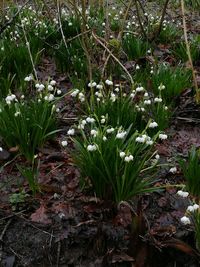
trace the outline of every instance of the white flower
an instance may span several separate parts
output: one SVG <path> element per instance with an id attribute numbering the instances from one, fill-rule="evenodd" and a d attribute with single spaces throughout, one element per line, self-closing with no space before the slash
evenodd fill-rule
<path id="1" fill-rule="evenodd" d="M 99 132 L 94 129 L 92 129 L 90 133 L 91 133 L 92 136 L 96 137 L 98 133 Z"/>
<path id="2" fill-rule="evenodd" d="M 113 102 L 117 101 L 116 100 L 116 95 L 113 93 L 111 93 L 110 101 L 111 100 Z"/>
<path id="3" fill-rule="evenodd" d="M 20 115 L 20 112 L 18 111 L 16 112 L 15 112 L 14 116 L 16 117 Z"/>
<path id="4" fill-rule="evenodd" d="M 178 193 L 177 194 L 182 197 L 185 198 L 187 198 L 189 195 L 189 193 L 185 191 L 180 190 L 176 192 Z"/>
<path id="5" fill-rule="evenodd" d="M 162 98 L 158 97 L 157 96 L 154 100 L 154 102 L 155 102 L 159 103 L 162 102 Z"/>
<path id="6" fill-rule="evenodd" d="M 62 141 L 61 144 L 64 148 L 65 147 L 69 144 L 68 143 L 65 139 L 65 141 Z"/>
<path id="7" fill-rule="evenodd" d="M 185 225 L 187 225 L 191 223 L 189 218 L 187 216 L 183 216 L 181 219 L 181 222 Z"/>
<path id="8" fill-rule="evenodd" d="M 95 87 L 100 90 L 103 89 L 103 85 L 101 84 L 99 84 Z"/>
<path id="9" fill-rule="evenodd" d="M 1 148 L 0 146 L 0 152 L 4 151 L 3 150 L 2 146 Z"/>
<path id="10" fill-rule="evenodd" d="M 131 155 L 127 156 L 125 156 L 124 161 L 127 162 L 133 161 L 133 156 Z"/>
<path id="11" fill-rule="evenodd" d="M 38 84 L 38 83 L 34 86 L 38 89 L 38 92 L 40 92 L 45 88 L 44 84 L 40 83 L 42 84 Z M 36 87 L 36 86 L 37 86 L 38 87 Z"/>
<path id="12" fill-rule="evenodd" d="M 140 86 L 136 88 L 136 92 L 142 92 L 144 89 L 144 87 Z"/>
<path id="13" fill-rule="evenodd" d="M 97 150 L 97 146 L 95 145 L 88 145 L 87 148 L 88 151 L 93 151 Z"/>
<path id="14" fill-rule="evenodd" d="M 75 133 L 75 129 L 72 128 L 68 130 L 67 134 L 70 135 L 74 135 Z"/>
<path id="15" fill-rule="evenodd" d="M 158 160 L 160 159 L 160 155 L 158 154 L 157 153 L 155 157 L 157 161 Z"/>
<path id="16" fill-rule="evenodd" d="M 193 212 L 199 209 L 199 205 L 197 204 L 192 205 L 188 206 L 187 211 L 189 212 Z"/>
<path id="17" fill-rule="evenodd" d="M 113 84 L 113 82 L 112 81 L 107 79 L 105 82 L 107 85 L 112 86 Z"/>
<path id="18" fill-rule="evenodd" d="M 25 77 L 24 81 L 30 82 L 29 81 L 33 80 L 33 76 L 32 75 L 28 75 L 30 76 Z"/>
<path id="19" fill-rule="evenodd" d="M 146 143 L 148 145 L 152 145 L 153 143 L 153 141 L 151 140 L 147 140 Z"/>
<path id="20" fill-rule="evenodd" d="M 149 125 L 149 128 L 154 128 L 158 127 L 158 124 L 154 121 L 155 122 L 151 122 Z"/>
<path id="21" fill-rule="evenodd" d="M 88 82 L 88 87 L 92 88 L 97 86 L 97 83 L 95 82 L 90 82 L 89 84 Z"/>
<path id="22" fill-rule="evenodd" d="M 114 128 L 110 128 L 106 130 L 107 133 L 111 133 L 114 132 Z"/>
<path id="23" fill-rule="evenodd" d="M 83 93 L 81 91 L 78 96 L 79 100 L 82 102 L 84 102 L 85 101 L 85 97 Z"/>
<path id="24" fill-rule="evenodd" d="M 171 167 L 173 168 L 170 168 L 169 172 L 175 174 L 177 172 L 177 168 L 175 167 Z"/>
<path id="25" fill-rule="evenodd" d="M 188 212 L 194 212 L 194 207 L 192 206 L 188 206 L 187 209 Z"/>
<path id="26" fill-rule="evenodd" d="M 107 137 L 105 136 L 103 136 L 103 141 L 106 141 L 107 139 Z"/>
<path id="27" fill-rule="evenodd" d="M 119 154 L 121 158 L 124 158 L 126 154 L 124 153 L 126 152 L 121 151 Z"/>
<path id="28" fill-rule="evenodd" d="M 52 85 L 48 85 L 48 91 L 53 91 L 54 89 Z"/>
<path id="29" fill-rule="evenodd" d="M 100 120 L 101 124 L 104 124 L 106 120 L 105 118 L 101 118 L 101 122 Z"/>
<path id="30" fill-rule="evenodd" d="M 150 105 L 151 104 L 151 100 L 144 100 L 144 104 L 146 105 Z"/>
<path id="31" fill-rule="evenodd" d="M 193 207 L 194 211 L 195 210 L 199 209 L 199 205 L 198 204 L 194 204 Z"/>
<path id="32" fill-rule="evenodd" d="M 165 88 L 165 86 L 161 84 L 158 88 L 158 90 L 164 90 Z"/>
<path id="33" fill-rule="evenodd" d="M 141 143 L 145 143 L 146 139 L 143 137 L 138 136 L 136 139 L 136 142 Z"/>
<path id="34" fill-rule="evenodd" d="M 135 93 L 131 93 L 130 96 L 132 99 L 135 97 Z"/>
<path id="35" fill-rule="evenodd" d="M 57 90 L 57 94 L 59 95 L 63 92 L 61 90 Z"/>
<path id="36" fill-rule="evenodd" d="M 79 91 L 79 89 L 75 89 L 71 94 L 72 97 L 76 97 L 78 95 Z"/>
<path id="37" fill-rule="evenodd" d="M 90 123 L 94 123 L 95 121 L 95 119 L 90 117 L 87 117 L 86 120 L 86 122 Z"/>
<path id="38" fill-rule="evenodd" d="M 125 131 L 120 131 L 122 132 L 118 132 L 116 136 L 116 139 L 123 139 L 126 135 L 127 132 Z"/>
<path id="39" fill-rule="evenodd" d="M 54 95 L 52 94 L 50 94 L 48 98 L 48 101 L 53 101 L 54 99 Z"/>
<path id="40" fill-rule="evenodd" d="M 53 81 L 50 81 L 50 85 L 55 86 L 56 85 L 56 81 L 55 80 L 51 80 Z"/>
<path id="41" fill-rule="evenodd" d="M 115 92 L 119 92 L 120 88 L 119 90 L 119 87 L 116 87 L 115 90 Z"/>
<path id="42" fill-rule="evenodd" d="M 138 64 L 136 66 L 136 70 L 139 70 L 140 68 Z"/>
<path id="43" fill-rule="evenodd" d="M 165 134 L 159 134 L 159 139 L 164 140 L 168 139 L 167 138 L 167 135 Z"/>

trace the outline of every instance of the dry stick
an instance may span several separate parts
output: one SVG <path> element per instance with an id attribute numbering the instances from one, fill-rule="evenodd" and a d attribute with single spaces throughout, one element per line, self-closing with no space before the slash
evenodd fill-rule
<path id="1" fill-rule="evenodd" d="M 28 51 L 31 62 L 33 69 L 36 80 L 38 80 L 37 72 L 35 67 L 33 59 L 30 48 L 30 43 L 28 41 L 24 27 L 23 23 L 22 26 L 22 28 L 26 43 L 26 44 Z"/>
<path id="2" fill-rule="evenodd" d="M 3 251 L 3 237 L 5 234 L 9 226 L 12 221 L 12 218 L 10 219 L 9 220 L 6 224 L 0 236 L 0 243 L 1 241 L 0 248 L 0 263 L 2 261 Z"/>
<path id="3" fill-rule="evenodd" d="M 126 21 L 128 14 L 132 4 L 132 0 L 130 0 L 130 1 L 126 9 L 125 15 L 124 15 L 121 29 L 118 35 L 117 39 L 120 40 L 122 36 Z"/>
<path id="4" fill-rule="evenodd" d="M 137 13 L 138 20 L 140 27 L 142 33 L 146 40 L 148 39 L 147 35 L 142 24 L 140 16 L 138 4 L 137 0 L 135 0 L 136 11 Z"/>
<path id="5" fill-rule="evenodd" d="M 161 31 L 163 23 L 167 8 L 169 1 L 170 0 L 166 0 L 165 4 L 163 8 L 162 14 L 159 25 L 158 29 L 153 37 L 151 41 L 152 41 L 158 37 Z"/>
<path id="6" fill-rule="evenodd" d="M 96 35 L 94 34 L 96 33 L 92 32 L 92 35 L 95 40 L 103 47 L 104 47 L 104 48 L 111 56 L 122 68 L 125 72 L 129 78 L 131 82 L 132 86 L 134 83 L 134 82 L 132 78 L 132 77 L 128 71 L 119 60 L 110 50 L 100 39 L 101 38 Z"/>
<path id="7" fill-rule="evenodd" d="M 102 70 L 101 79 L 103 79 L 105 71 L 106 68 L 108 63 L 111 56 L 109 53 L 106 59 Z M 105 51 L 106 51 L 106 50 L 105 49 Z"/>
<path id="8" fill-rule="evenodd" d="M 86 11 L 86 5 L 85 0 L 81 0 L 82 13 L 81 14 L 77 7 L 76 2 L 77 1 L 73 0 L 72 3 L 73 6 L 75 10 L 77 17 L 80 15 L 83 20 L 83 22 L 82 24 L 80 20 L 81 25 L 81 29 L 82 33 L 84 33 L 87 31 L 86 24 L 87 26 Z M 90 82 L 92 79 L 92 68 L 91 59 L 89 51 L 89 45 L 88 36 L 86 35 L 85 39 L 82 34 L 82 46 L 86 56 L 88 63 L 88 72 Z"/>
<path id="9" fill-rule="evenodd" d="M 200 100 L 200 91 L 199 91 L 196 77 L 193 64 L 191 55 L 190 48 L 187 35 L 187 29 L 185 15 L 185 11 L 184 0 L 181 0 L 181 8 L 183 24 L 184 34 L 185 43 L 187 52 L 188 58 L 192 72 L 194 85 L 195 86 L 196 96 L 196 100 L 198 104 Z"/>
<path id="10" fill-rule="evenodd" d="M 63 41 L 67 50 L 68 50 L 67 44 L 66 41 L 63 30 L 61 19 L 60 5 L 60 1 L 58 0 L 57 0 L 57 4 L 58 16 L 59 25 Z"/>

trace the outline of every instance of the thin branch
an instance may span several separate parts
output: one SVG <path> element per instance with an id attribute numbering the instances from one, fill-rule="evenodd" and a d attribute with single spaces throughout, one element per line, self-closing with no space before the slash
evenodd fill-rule
<path id="1" fill-rule="evenodd" d="M 199 104 L 200 100 L 200 91 L 199 91 L 196 77 L 193 64 L 191 55 L 189 41 L 188 43 L 187 29 L 185 15 L 185 11 L 184 0 L 181 0 L 181 8 L 183 24 L 184 34 L 185 43 L 187 52 L 188 58 L 192 72 L 194 85 L 196 93 L 196 100 Z"/>
<path id="2" fill-rule="evenodd" d="M 92 35 L 95 40 L 103 47 L 104 47 L 104 48 L 111 56 L 121 67 L 125 72 L 129 78 L 131 82 L 132 86 L 134 83 L 134 82 L 132 77 L 128 71 L 119 60 L 110 50 L 100 39 L 103 39 L 99 37 L 93 32 L 92 31 Z"/>
<path id="3" fill-rule="evenodd" d="M 154 35 L 151 41 L 155 40 L 159 35 L 161 31 L 163 23 L 167 8 L 169 1 L 170 0 L 166 0 L 165 4 L 163 8 L 161 17 L 158 29 Z"/>
<path id="4" fill-rule="evenodd" d="M 143 25 L 141 21 L 139 9 L 137 0 L 135 0 L 136 11 L 138 19 L 138 20 L 140 27 L 142 33 L 146 40 L 148 40 L 148 37 L 144 29 Z"/>

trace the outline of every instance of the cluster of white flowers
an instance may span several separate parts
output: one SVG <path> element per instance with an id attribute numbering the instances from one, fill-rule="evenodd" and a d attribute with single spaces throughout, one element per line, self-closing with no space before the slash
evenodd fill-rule
<path id="1" fill-rule="evenodd" d="M 184 225 L 192 224 L 191 223 L 190 218 L 186 216 L 184 216 L 180 219 L 181 221 Z"/>
<path id="2" fill-rule="evenodd" d="M 90 82 L 89 84 L 88 82 L 88 87 L 93 88 L 97 86 L 97 83 L 95 82 Z"/>
<path id="3" fill-rule="evenodd" d="M 91 144 L 87 146 L 87 150 L 90 151 L 96 151 L 97 149 L 97 145 L 95 144 L 91 145 Z"/>
<path id="4" fill-rule="evenodd" d="M 111 93 L 110 100 L 113 102 L 115 102 L 117 97 L 112 91 Z"/>
<path id="5" fill-rule="evenodd" d="M 105 131 L 109 134 L 115 131 L 115 129 L 113 128 L 109 128 Z"/>
<path id="6" fill-rule="evenodd" d="M 168 136 L 165 134 L 161 134 L 163 133 L 159 134 L 159 139 L 164 140 L 166 140 Z"/>
<path id="7" fill-rule="evenodd" d="M 45 96 L 44 99 L 44 100 L 49 101 L 49 102 L 54 100 L 54 95 L 53 94 L 49 94 Z"/>
<path id="8" fill-rule="evenodd" d="M 85 96 L 81 91 L 78 95 L 78 100 L 79 98 L 80 102 L 84 102 L 85 100 Z"/>
<path id="9" fill-rule="evenodd" d="M 105 82 L 105 84 L 109 85 L 107 86 L 112 86 L 113 84 L 113 82 L 112 81 L 107 79 Z"/>
<path id="10" fill-rule="evenodd" d="M 30 75 L 25 77 L 24 80 L 24 81 L 29 82 L 33 80 L 33 75 L 31 73 Z"/>
<path id="11" fill-rule="evenodd" d="M 145 106 L 146 105 L 150 105 L 151 104 L 151 100 L 149 99 L 145 100 L 144 101 Z"/>
<path id="12" fill-rule="evenodd" d="M 154 97 L 154 102 L 157 103 L 161 103 L 162 102 L 162 98 L 160 97 L 156 97 L 155 99 Z"/>
<path id="13" fill-rule="evenodd" d="M 170 168 L 169 172 L 173 174 L 175 174 L 177 172 L 177 168 L 175 167 L 171 167 L 173 168 Z"/>
<path id="14" fill-rule="evenodd" d="M 122 139 L 126 136 L 127 132 L 125 131 L 123 131 L 119 130 L 116 136 L 116 139 Z"/>
<path id="15" fill-rule="evenodd" d="M 145 134 L 142 135 L 135 138 L 137 139 L 135 141 L 139 143 L 146 143 L 148 145 L 152 145 L 153 143 L 153 142 L 149 136 Z"/>
<path id="16" fill-rule="evenodd" d="M 45 85 L 41 83 L 42 84 L 36 83 L 35 86 L 38 92 L 42 92 L 44 90 L 45 86 Z"/>
<path id="17" fill-rule="evenodd" d="M 87 117 L 86 120 L 87 123 L 94 123 L 95 121 L 95 119 L 91 117 Z"/>
<path id="18" fill-rule="evenodd" d="M 90 134 L 94 137 L 96 137 L 98 135 L 98 131 L 94 129 L 93 128 L 90 132 Z"/>
<path id="19" fill-rule="evenodd" d="M 144 87 L 140 86 L 136 88 L 136 92 L 140 92 L 144 91 Z"/>
<path id="20" fill-rule="evenodd" d="M 187 209 L 188 212 L 193 212 L 199 209 L 199 205 L 195 203 L 195 204 L 188 206 Z"/>
<path id="21" fill-rule="evenodd" d="M 79 122 L 78 129 L 84 129 L 86 124 L 87 124 L 86 120 L 82 120 Z"/>
<path id="22" fill-rule="evenodd" d="M 177 191 L 177 195 L 182 196 L 180 197 L 187 198 L 189 195 L 189 193 L 185 191 L 179 190 Z"/>
<path id="23" fill-rule="evenodd" d="M 71 94 L 72 97 L 76 97 L 78 95 L 79 91 L 79 89 L 75 89 Z"/>
<path id="24" fill-rule="evenodd" d="M 106 118 L 103 114 L 101 117 L 100 123 L 101 121 L 101 124 L 104 124 L 106 122 Z"/>
<path id="25" fill-rule="evenodd" d="M 66 140 L 63 140 L 61 143 L 62 146 L 65 147 L 69 144 L 68 143 Z"/>
<path id="26" fill-rule="evenodd" d="M 159 91 L 160 89 L 160 91 L 165 89 L 165 87 L 162 83 L 158 88 Z"/>
<path id="27" fill-rule="evenodd" d="M 124 159 L 125 162 L 128 162 L 133 161 L 134 158 L 133 155 L 129 154 L 130 155 L 126 155 L 126 153 L 122 151 L 119 153 L 119 154 L 122 159 Z"/>
<path id="28" fill-rule="evenodd" d="M 155 122 L 151 122 L 148 127 L 150 128 L 154 128 L 158 127 L 158 124 L 154 121 Z"/>
<path id="29" fill-rule="evenodd" d="M 68 130 L 67 133 L 69 136 L 73 136 L 75 134 L 75 130 L 76 129 L 72 128 Z"/>
<path id="30" fill-rule="evenodd" d="M 17 101 L 16 95 L 12 94 L 10 95 L 8 95 L 5 99 L 6 102 L 9 106 L 13 101 Z"/>

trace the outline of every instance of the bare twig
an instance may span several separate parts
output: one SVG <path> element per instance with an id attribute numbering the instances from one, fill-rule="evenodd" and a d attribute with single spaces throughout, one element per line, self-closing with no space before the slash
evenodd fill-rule
<path id="1" fill-rule="evenodd" d="M 132 77 L 128 71 L 119 60 L 110 50 L 101 40 L 103 39 L 99 37 L 93 32 L 92 31 L 92 35 L 95 40 L 108 52 L 111 56 L 121 67 L 125 72 L 129 78 L 131 82 L 132 86 L 134 83 L 133 79 Z"/>
<path id="2" fill-rule="evenodd" d="M 145 39 L 148 40 L 148 37 L 144 29 L 143 24 L 142 24 L 139 10 L 138 1 L 136 0 L 134 0 L 135 2 L 137 16 L 141 31 Z"/>
<path id="3" fill-rule="evenodd" d="M 165 3 L 164 7 L 163 8 L 161 17 L 158 29 L 154 35 L 151 41 L 155 40 L 159 35 L 161 31 L 163 23 L 167 8 L 169 1 L 170 0 L 166 0 Z"/>
<path id="4" fill-rule="evenodd" d="M 196 77 L 193 64 L 191 55 L 189 41 L 188 43 L 187 29 L 185 15 L 185 11 L 184 0 L 181 0 L 181 8 L 183 24 L 184 34 L 185 43 L 187 52 L 188 58 L 192 72 L 194 85 L 196 93 L 196 100 L 198 104 L 200 101 L 200 91 L 199 91 Z"/>
<path id="5" fill-rule="evenodd" d="M 30 47 L 30 44 L 27 38 L 26 32 L 24 28 L 24 26 L 22 23 L 22 28 L 26 44 L 29 55 L 31 62 L 33 70 L 36 80 L 38 80 L 38 76 L 37 73 L 33 59 Z"/>
<path id="6" fill-rule="evenodd" d="M 9 226 L 12 221 L 12 219 L 13 218 L 9 219 L 4 228 L 0 236 L 0 263 L 2 261 L 3 251 L 3 237 L 5 234 Z"/>

